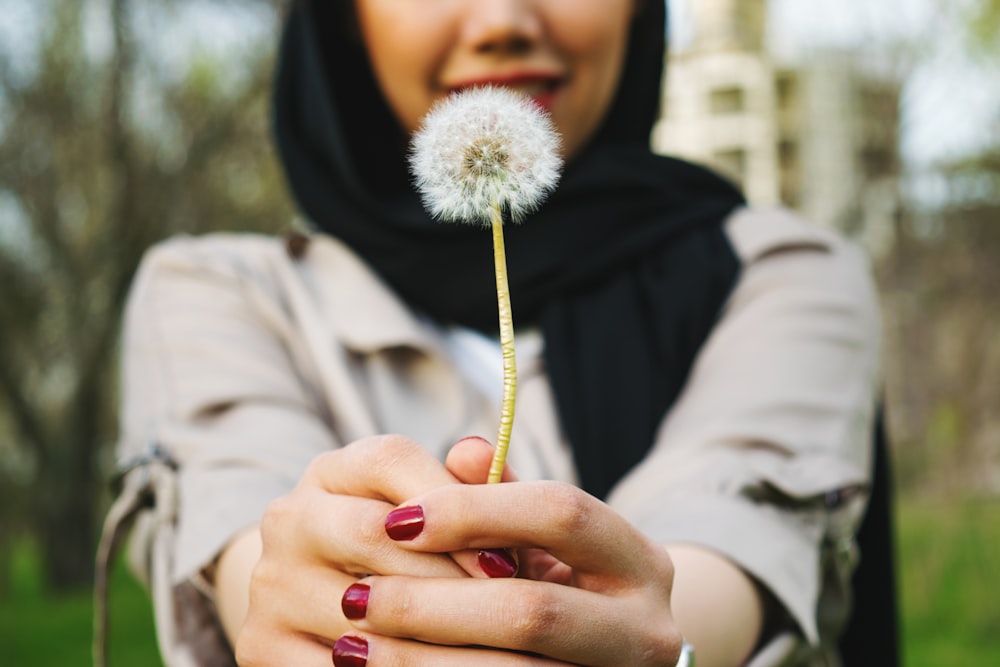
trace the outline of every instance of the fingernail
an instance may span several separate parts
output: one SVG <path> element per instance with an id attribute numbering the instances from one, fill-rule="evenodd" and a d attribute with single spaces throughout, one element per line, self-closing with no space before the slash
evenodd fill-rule
<path id="1" fill-rule="evenodd" d="M 480 567 L 489 578 L 509 578 L 514 576 L 517 571 L 517 562 L 507 550 L 503 549 L 490 549 L 478 551 L 478 563 Z"/>
<path id="2" fill-rule="evenodd" d="M 348 587 L 342 597 L 342 609 L 345 617 L 351 620 L 359 620 L 365 618 L 370 594 L 370 587 L 365 584 L 356 583 Z"/>
<path id="3" fill-rule="evenodd" d="M 333 648 L 332 656 L 334 667 L 365 667 L 368 656 L 368 641 L 362 638 L 346 635 L 338 639 Z"/>
<path id="4" fill-rule="evenodd" d="M 398 508 L 392 511 L 386 516 L 385 527 L 386 532 L 391 539 L 398 541 L 407 541 L 416 538 L 421 532 L 424 526 L 424 515 L 422 506 L 416 505 Z"/>

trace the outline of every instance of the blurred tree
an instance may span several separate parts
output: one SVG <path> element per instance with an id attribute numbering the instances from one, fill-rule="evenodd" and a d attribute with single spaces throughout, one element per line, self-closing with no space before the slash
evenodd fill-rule
<path id="1" fill-rule="evenodd" d="M 969 33 L 973 47 L 984 53 L 1000 56 L 1000 16 L 1000 0 L 972 0 L 970 4 L 968 18 Z"/>
<path id="2" fill-rule="evenodd" d="M 935 208 L 908 212 L 897 243 L 884 264 L 881 282 L 886 313 L 888 361 L 887 376 L 894 414 L 893 431 L 900 456 L 899 482 L 910 489 L 963 495 L 1000 492 L 1000 418 L 995 407 L 1000 404 L 1000 345 L 1000 311 L 994 306 L 1000 272 L 1000 148 L 994 148 L 976 156 L 940 166 L 935 178 L 945 197 Z"/>
<path id="3" fill-rule="evenodd" d="M 29 531 L 40 547 L 50 586 L 60 590 L 90 582 L 107 447 L 114 437 L 116 350 L 121 308 L 138 261 L 146 248 L 166 235 L 226 228 L 275 232 L 288 226 L 293 214 L 269 144 L 267 111 L 274 38 L 252 50 L 256 54 L 240 63 L 225 63 L 206 55 L 190 54 L 183 77 L 166 77 L 137 29 L 139 12 L 174 10 L 190 0 L 153 3 L 50 0 L 31 5 L 45 21 L 37 66 L 18 68 L 14 56 L 0 45 L 0 298 L 0 424 L 6 424 L 20 467 L 0 472 L 17 483 L 21 502 L 0 506 L 0 513 L 15 505 L 29 509 L 23 516 L 0 521 Z M 111 40 L 107 51 L 97 56 L 87 36 L 104 6 Z M 256 0 L 270 9 L 271 37 L 277 25 L 279 0 Z"/>
<path id="4" fill-rule="evenodd" d="M 1000 114 L 993 117 L 994 128 L 982 127 L 981 142 L 966 155 L 954 157 L 928 168 L 915 183 L 924 200 L 906 212 L 896 245 L 885 266 L 884 285 L 890 353 L 889 382 L 897 410 L 893 428 L 900 446 L 901 482 L 922 489 L 933 487 L 949 493 L 1000 493 L 1000 418 L 995 407 L 1000 404 L 1000 346 L 1000 311 L 993 305 L 1000 280 L 1000 125 Z M 958 3 L 941 2 L 951 33 L 963 38 L 967 65 L 981 69 L 986 80 L 1000 69 L 1000 0 L 964 0 Z"/>

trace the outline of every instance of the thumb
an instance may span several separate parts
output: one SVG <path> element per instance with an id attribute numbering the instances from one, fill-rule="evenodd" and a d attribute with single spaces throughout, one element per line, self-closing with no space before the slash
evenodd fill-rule
<path id="1" fill-rule="evenodd" d="M 469 484 L 481 484 L 486 482 L 495 449 L 486 439 L 476 436 L 471 436 L 458 441 L 451 449 L 446 459 L 446 469 L 462 483 Z M 509 466 L 505 466 L 501 482 L 514 482 L 518 479 Z"/>

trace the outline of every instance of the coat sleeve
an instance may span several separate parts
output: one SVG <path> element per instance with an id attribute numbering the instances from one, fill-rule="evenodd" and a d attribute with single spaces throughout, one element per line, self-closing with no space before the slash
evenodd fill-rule
<path id="1" fill-rule="evenodd" d="M 877 303 L 867 259 L 850 244 L 784 214 L 767 216 L 745 213 L 732 220 L 728 230 L 745 269 L 717 325 L 700 352 L 683 393 L 662 424 L 652 451 L 613 491 L 608 502 L 659 542 L 697 544 L 724 555 L 749 573 L 785 608 L 793 631 L 814 647 L 825 640 L 847 613 L 845 604 L 836 605 L 830 619 L 819 620 L 822 599 L 841 595 L 830 582 L 846 585 L 853 563 L 853 537 L 862 513 L 871 464 L 871 440 L 879 350 Z"/>
<path id="2" fill-rule="evenodd" d="M 338 445 L 318 389 L 309 377 L 307 361 L 297 357 L 303 349 L 293 322 L 293 310 L 282 295 L 272 268 L 281 253 L 278 242 L 256 237 L 209 237 L 173 240 L 152 249 L 142 263 L 128 302 L 124 323 L 120 456 L 125 456 L 154 442 L 177 464 L 177 535 L 172 575 L 176 581 L 188 579 L 212 559 L 236 533 L 257 523 L 269 501 L 291 490 L 312 458 Z"/>

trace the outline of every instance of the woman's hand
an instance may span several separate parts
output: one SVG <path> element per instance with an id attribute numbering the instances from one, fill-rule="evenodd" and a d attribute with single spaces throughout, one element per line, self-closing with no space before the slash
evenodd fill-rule
<path id="1" fill-rule="evenodd" d="M 249 588 L 249 608 L 235 644 L 239 665 L 330 665 L 330 650 L 335 639 L 351 628 L 340 607 L 345 590 L 360 577 L 371 574 L 428 577 L 433 581 L 462 578 L 513 575 L 516 567 L 505 552 L 448 552 L 401 548 L 386 532 L 386 516 L 402 501 L 441 486 L 458 486 L 460 481 L 420 446 L 397 435 L 365 439 L 314 460 L 293 492 L 269 505 L 260 527 L 261 555 L 254 568 Z M 248 566 L 229 565 L 241 559 L 226 552 L 219 563 L 219 606 L 231 631 L 236 627 L 247 603 L 238 592 L 246 589 Z M 239 540 L 232 550 L 255 555 L 255 534 Z M 227 591 L 233 596 L 236 602 L 226 605 Z M 490 448 L 483 440 L 477 447 Z"/>
<path id="2" fill-rule="evenodd" d="M 443 485 L 410 499 L 388 517 L 421 515 L 420 531 L 396 543 L 414 555 L 509 547 L 520 548 L 522 578 L 489 580 L 451 577 L 372 576 L 355 583 L 346 599 L 355 629 L 337 643 L 334 653 L 336 666 L 432 665 L 437 666 L 480 664 L 499 665 L 555 664 L 674 667 L 683 641 L 671 615 L 672 564 L 665 548 L 652 542 L 605 504 L 574 487 L 554 481 L 495 485 Z M 488 464 L 488 445 L 466 443 L 453 450 L 447 465 L 459 480 L 477 479 Z"/>

